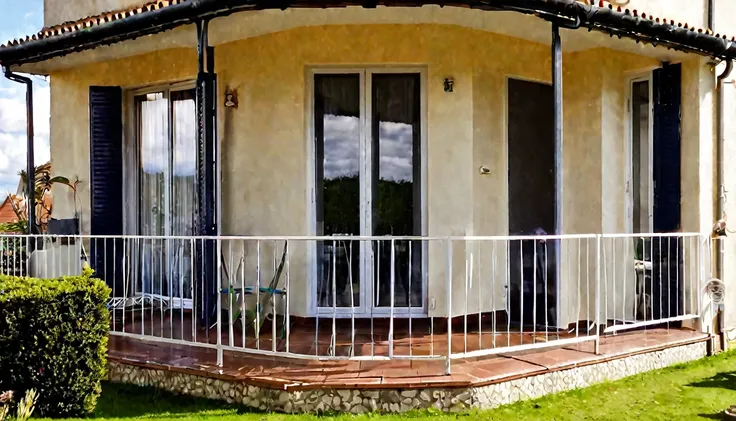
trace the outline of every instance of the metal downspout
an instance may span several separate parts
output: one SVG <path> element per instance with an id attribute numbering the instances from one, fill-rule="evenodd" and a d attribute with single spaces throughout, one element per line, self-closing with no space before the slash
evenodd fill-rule
<path id="1" fill-rule="evenodd" d="M 6 78 L 17 83 L 22 83 L 26 85 L 26 108 L 27 130 L 27 159 L 26 168 L 27 180 L 28 222 L 28 233 L 31 234 L 37 233 L 35 217 L 35 173 L 34 150 L 34 132 L 33 109 L 33 85 L 31 79 L 12 72 L 9 68 L 5 67 L 3 72 Z"/>
<path id="2" fill-rule="evenodd" d="M 562 80 L 562 56 L 560 32 L 559 33 L 560 26 L 553 21 L 551 35 L 551 74 L 553 93 L 553 126 L 555 173 L 555 198 L 556 202 L 555 211 L 555 234 L 562 234 L 563 226 L 562 227 L 563 179 L 563 139 Z M 560 262 L 561 256 L 560 250 L 561 242 L 555 240 L 554 245 L 556 250 L 555 254 L 556 268 L 555 274 L 557 281 L 556 289 L 559 285 L 559 281 L 562 275 Z M 560 317 L 559 310 L 555 316 L 557 321 Z"/>
<path id="3" fill-rule="evenodd" d="M 733 69 L 733 61 L 727 60 L 724 72 L 717 76 L 716 104 L 716 125 L 717 135 L 716 150 L 717 172 L 718 200 L 716 220 L 723 217 L 726 209 L 725 166 L 724 160 L 725 156 L 725 137 L 723 120 L 724 100 L 723 89 L 725 79 L 729 77 Z M 722 238 L 717 240 L 717 252 L 715 257 L 716 269 L 716 278 L 724 282 L 724 256 L 725 250 L 724 239 Z M 727 349 L 727 340 L 724 325 L 725 323 L 723 311 L 719 311 L 718 315 L 719 331 L 724 349 Z"/>
<path id="4" fill-rule="evenodd" d="M 551 46 L 552 64 L 551 68 L 553 93 L 554 109 L 553 109 L 555 157 L 555 189 L 557 205 L 557 210 L 555 220 L 555 234 L 561 234 L 562 228 L 562 217 L 560 209 L 562 201 L 562 149 L 563 145 L 562 132 L 562 60 L 561 43 L 558 24 L 553 23 L 552 28 L 552 42 Z"/>

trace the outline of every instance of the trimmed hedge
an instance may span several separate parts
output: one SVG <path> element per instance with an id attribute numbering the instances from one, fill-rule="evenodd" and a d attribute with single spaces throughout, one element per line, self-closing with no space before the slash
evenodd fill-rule
<path id="1" fill-rule="evenodd" d="M 94 408 L 101 389 L 100 382 L 105 374 L 109 317 L 106 302 L 111 290 L 102 281 L 85 276 L 50 279 L 40 279 L 0 276 L 0 391 L 13 390 L 18 397 L 33 387 L 39 394 L 35 415 L 47 417 L 80 417 L 89 414 Z"/>

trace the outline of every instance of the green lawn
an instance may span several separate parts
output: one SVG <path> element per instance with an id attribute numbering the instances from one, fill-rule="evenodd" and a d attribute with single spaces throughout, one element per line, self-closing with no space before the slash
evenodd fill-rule
<path id="1" fill-rule="evenodd" d="M 108 419 L 144 418 L 160 420 L 183 420 L 187 419 L 212 421 L 227 420 L 257 421 L 356 420 L 376 419 L 390 421 L 408 418 L 417 419 L 447 420 L 460 418 L 470 420 L 637 420 L 690 420 L 721 419 L 719 414 L 728 406 L 736 403 L 736 351 L 693 363 L 652 372 L 619 381 L 515 404 L 494 410 L 456 415 L 420 412 L 403 415 L 380 416 L 376 414 L 357 416 L 344 415 L 334 416 L 267 414 L 249 412 L 217 402 L 178 396 L 150 389 L 105 383 L 94 417 Z"/>

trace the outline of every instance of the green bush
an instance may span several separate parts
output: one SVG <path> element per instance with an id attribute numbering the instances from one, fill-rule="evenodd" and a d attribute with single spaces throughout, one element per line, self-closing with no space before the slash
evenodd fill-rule
<path id="1" fill-rule="evenodd" d="M 109 315 L 106 305 L 110 290 L 102 281 L 85 276 L 50 279 L 40 279 L 0 276 L 0 390 L 12 390 L 21 395 L 30 389 L 35 389 L 39 395 L 35 414 L 47 417 L 77 417 L 86 415 L 93 410 L 101 389 L 100 384 L 106 369 L 106 355 Z"/>

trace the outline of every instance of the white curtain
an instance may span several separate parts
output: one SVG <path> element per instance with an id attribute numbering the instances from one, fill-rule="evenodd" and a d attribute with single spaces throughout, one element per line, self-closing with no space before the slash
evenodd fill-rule
<path id="1" fill-rule="evenodd" d="M 196 203 L 196 160 L 197 156 L 195 94 L 193 90 L 171 92 L 168 98 L 162 93 L 148 94 L 137 98 L 139 106 L 139 137 L 140 159 L 139 186 L 139 234 L 147 236 L 190 236 L 194 234 L 194 214 Z M 189 241 L 178 239 L 151 239 L 141 241 L 141 291 L 167 297 L 190 298 L 192 252 Z"/>
<path id="2" fill-rule="evenodd" d="M 170 211 L 170 234 L 177 236 L 190 236 L 194 235 L 196 196 L 197 144 L 196 133 L 196 107 L 194 91 L 172 92 L 173 139 L 172 196 Z M 191 248 L 191 242 L 186 240 L 171 240 L 168 245 L 169 264 L 173 295 L 191 299 L 191 274 L 193 256 Z"/>
<path id="3" fill-rule="evenodd" d="M 140 235 L 157 236 L 165 235 L 166 212 L 169 196 L 167 189 L 169 169 L 168 102 L 162 93 L 147 94 L 139 100 L 139 131 L 140 165 L 139 183 L 140 188 L 139 209 Z M 164 259 L 162 242 L 155 240 L 142 240 L 141 269 L 142 288 L 144 293 L 162 294 L 164 281 L 161 270 L 164 266 Z"/>

